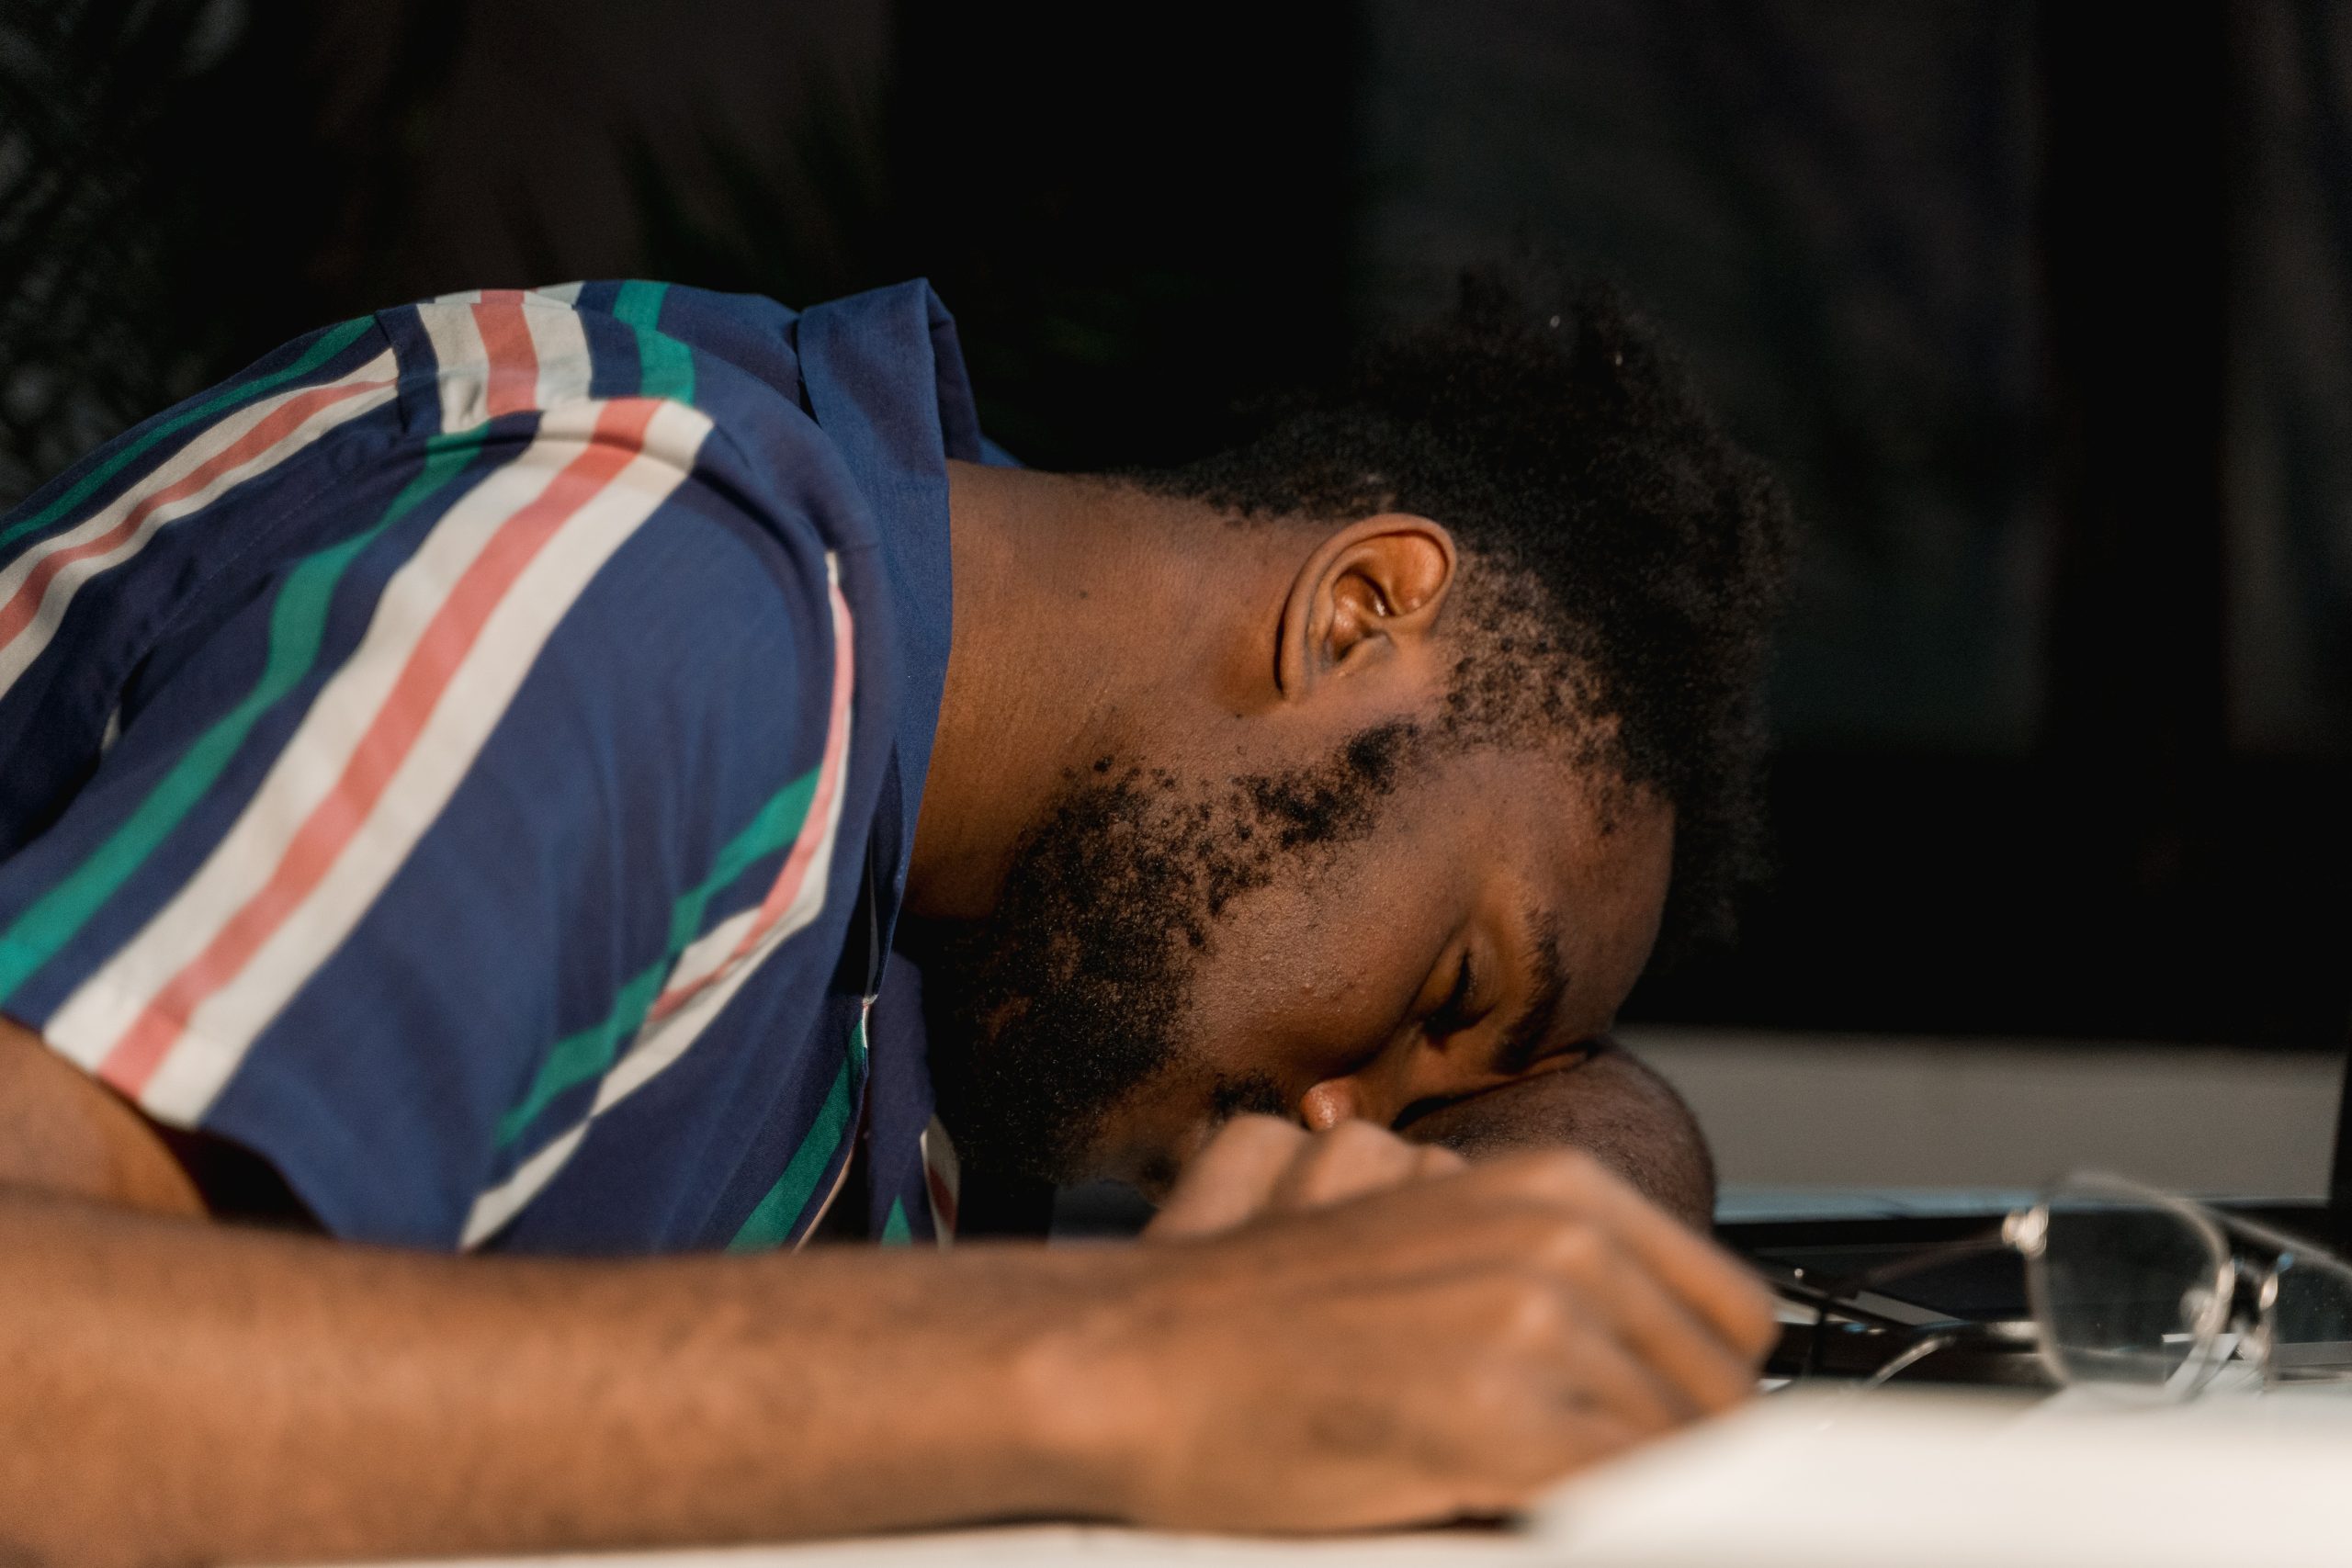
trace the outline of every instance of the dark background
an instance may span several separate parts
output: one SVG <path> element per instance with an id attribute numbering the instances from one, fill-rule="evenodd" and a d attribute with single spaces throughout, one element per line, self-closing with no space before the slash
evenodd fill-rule
<path id="1" fill-rule="evenodd" d="M 456 288 L 646 275 L 804 301 L 925 273 L 957 313 L 989 432 L 1033 463 L 1070 468 L 1185 457 L 1219 438 L 1235 399 L 1316 371 L 1379 323 L 1443 301 L 1461 264 L 1535 242 L 1618 280 L 1666 321 L 1742 436 L 1785 472 L 1810 533 L 1776 679 L 1778 880 L 1752 907 L 1741 945 L 1647 983 L 1630 1011 L 1646 1019 L 1793 1027 L 2341 1045 L 2352 1009 L 2352 10 L 2275 0 L 2144 8 L 2011 0 L 1367 0 L 1167 7 L 561 0 L 13 0 L 0 17 L 0 505 L 103 437 L 315 323 Z"/>

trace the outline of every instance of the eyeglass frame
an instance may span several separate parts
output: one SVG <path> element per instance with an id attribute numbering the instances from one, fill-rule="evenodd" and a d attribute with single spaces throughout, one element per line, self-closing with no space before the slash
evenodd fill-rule
<path id="1" fill-rule="evenodd" d="M 2134 1179 L 2086 1169 L 2052 1181 L 2033 1204 L 2007 1213 L 1995 1232 L 1939 1246 L 1803 1292 L 1814 1299 L 1815 1314 L 1801 1378 L 1817 1377 L 1828 1315 L 1842 1307 L 1847 1316 L 1870 1315 L 1853 1297 L 1951 1259 L 1995 1251 L 2016 1251 L 2024 1261 L 2036 1357 L 2054 1385 L 2096 1387 L 2116 1393 L 2136 1385 L 2100 1382 L 2074 1376 L 2057 1349 L 2045 1263 L 2051 1207 L 2063 1192 L 2149 1203 L 2187 1222 L 2217 1261 L 2205 1309 L 2194 1327 L 2195 1345 L 2181 1367 L 2153 1390 L 2164 1403 L 2184 1403 L 2199 1395 L 2233 1354 L 2257 1367 L 2267 1382 L 2276 1375 L 2278 1348 L 2273 1316 L 2284 1268 L 2301 1260 L 2332 1268 L 2352 1280 L 2352 1262 L 2312 1241 Z M 1959 1341 L 1961 1329 L 1927 1331 L 1862 1382 L 1874 1387 Z M 2269 1248 L 2269 1260 L 2256 1278 L 2231 1241 L 2233 1235 Z M 2243 1286 L 2254 1284 L 2254 1312 L 2249 1323 L 2237 1305 Z M 2224 1339 L 2237 1325 L 2237 1345 L 2225 1348 Z"/>

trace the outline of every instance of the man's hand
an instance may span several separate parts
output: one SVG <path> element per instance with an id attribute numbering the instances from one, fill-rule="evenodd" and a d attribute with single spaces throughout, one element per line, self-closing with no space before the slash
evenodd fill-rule
<path id="1" fill-rule="evenodd" d="M 0 1021 L 0 1077 L 15 1105 L 0 1139 L 0 1426 L 40 1439 L 0 1446 L 0 1554 L 96 1563 L 438 1555 L 833 1535 L 1013 1516 L 1109 1517 L 1177 1527 L 1297 1530 L 1410 1523 L 1515 1505 L 1574 1467 L 1744 1393 L 1771 1326 L 1768 1298 L 1736 1265 L 1577 1154 L 1536 1154 L 1433 1175 L 1363 1135 L 1293 1140 L 1246 1224 L 1134 1248 L 824 1249 L 797 1257 L 589 1260 L 432 1258 L 209 1224 L 103 1089 L 36 1058 L 38 1041 Z"/>
<path id="2" fill-rule="evenodd" d="M 1220 1233 L 1261 1214 L 1303 1212 L 1406 1183 L 1464 1169 L 1466 1162 L 1449 1148 L 1410 1144 L 1374 1123 L 1350 1118 L 1327 1132 L 1311 1134 L 1295 1122 L 1262 1115 L 1246 1115 L 1230 1120 L 1192 1162 L 1143 1234 L 1148 1241 Z"/>
<path id="3" fill-rule="evenodd" d="M 1774 1330 L 1770 1293 L 1734 1259 L 1654 1208 L 1589 1156 L 1571 1151 L 1529 1154 L 1420 1179 L 1352 1134 L 1365 1156 L 1350 1170 L 1385 1169 L 1403 1183 L 1308 1213 L 1282 1213 L 1290 1194 L 1310 1192 L 1329 1153 L 1301 1162 L 1305 1141 L 1265 1190 L 1272 1213 L 1225 1233 L 1139 1250 L 1154 1266 L 1148 1287 L 1091 1316 L 1077 1359 L 1100 1399 L 1133 1416 L 1117 1513 L 1154 1525 L 1302 1530 L 1373 1527 L 1512 1508 L 1576 1468 L 1747 1396 Z M 1249 1147 L 1261 1155 L 1274 1140 L 1251 1132 Z"/>

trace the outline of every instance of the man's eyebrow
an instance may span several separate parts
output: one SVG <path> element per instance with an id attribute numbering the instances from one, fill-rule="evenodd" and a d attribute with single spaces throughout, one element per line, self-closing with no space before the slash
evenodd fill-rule
<path id="1" fill-rule="evenodd" d="M 1529 1069 L 1555 1029 L 1558 1013 L 1569 985 L 1569 976 L 1559 957 L 1559 923 L 1556 918 L 1530 906 L 1524 912 L 1523 934 L 1532 979 L 1527 1004 L 1504 1033 L 1496 1059 L 1497 1070 L 1513 1077 Z"/>

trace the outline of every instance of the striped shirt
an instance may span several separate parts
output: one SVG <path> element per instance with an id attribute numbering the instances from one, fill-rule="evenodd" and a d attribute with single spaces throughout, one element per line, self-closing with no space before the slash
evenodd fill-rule
<path id="1" fill-rule="evenodd" d="M 883 977 L 944 681 L 949 632 L 946 458 L 979 457 L 980 440 L 950 318 L 920 282 L 795 312 L 763 299 L 633 282 L 456 295 L 322 330 L 118 438 L 0 520 L 0 1009 L 164 1125 L 212 1133 L 262 1155 L 333 1234 L 410 1247 L 612 1253 L 791 1244 L 817 1223 L 864 1142 L 872 1235 L 926 1236 L 952 1207 L 910 980 Z"/>

